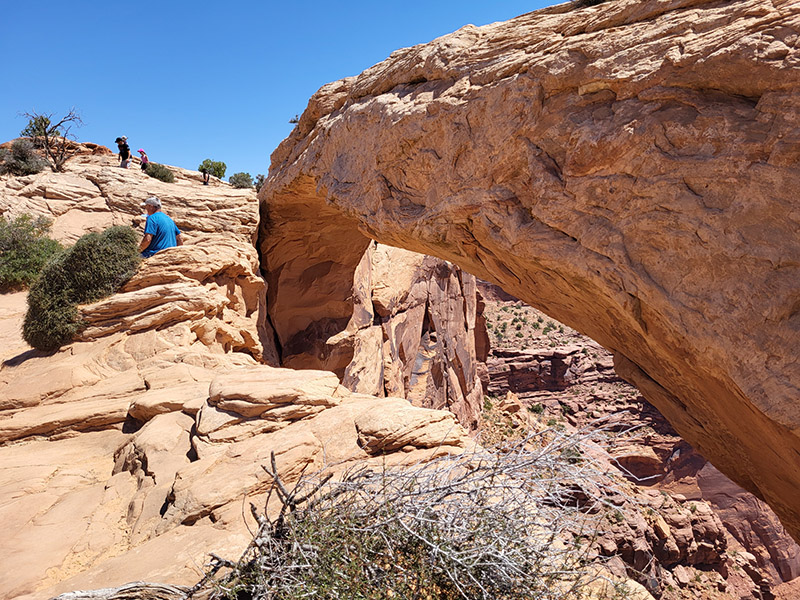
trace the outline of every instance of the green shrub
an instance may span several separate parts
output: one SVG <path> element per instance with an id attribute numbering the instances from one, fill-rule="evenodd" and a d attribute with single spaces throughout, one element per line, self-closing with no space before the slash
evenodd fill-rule
<path id="1" fill-rule="evenodd" d="M 544 405 L 540 403 L 535 403 L 528 407 L 529 411 L 535 414 L 542 414 L 544 411 Z"/>
<path id="2" fill-rule="evenodd" d="M 145 172 L 150 176 L 164 182 L 170 183 L 174 183 L 174 175 L 169 168 L 161 164 L 150 162 L 147 166 Z"/>
<path id="3" fill-rule="evenodd" d="M 254 186 L 257 192 L 259 191 L 266 181 L 266 179 L 265 175 L 261 174 L 257 174 L 257 175 L 255 179 Z"/>
<path id="4" fill-rule="evenodd" d="M 11 149 L 0 149 L 0 175 L 7 174 L 22 176 L 38 173 L 48 166 L 48 162 L 36 154 L 33 143 L 29 140 L 23 139 L 18 139 L 11 143 Z"/>
<path id="5" fill-rule="evenodd" d="M 138 236 L 131 227 L 117 226 L 108 229 L 102 233 L 92 233 L 82 236 L 74 245 L 58 255 L 44 267 L 40 276 L 31 286 L 28 296 L 28 308 L 23 325 L 23 337 L 28 344 L 40 350 L 51 351 L 70 341 L 82 326 L 78 316 L 77 305 L 98 300 L 113 293 L 134 274 L 140 260 L 138 249 Z"/>
<path id="6" fill-rule="evenodd" d="M 210 159 L 206 159 L 198 166 L 198 171 L 207 170 L 209 174 L 218 178 L 221 179 L 224 177 L 227 167 L 225 163 L 220 161 L 213 161 Z"/>
<path id="7" fill-rule="evenodd" d="M 49 116 L 35 114 L 30 117 L 28 123 L 24 129 L 20 132 L 20 136 L 35 139 L 42 139 L 52 128 L 52 124 Z M 63 135 L 57 128 L 51 132 L 54 135 L 62 136 Z"/>
<path id="8" fill-rule="evenodd" d="M 240 172 L 234 174 L 230 176 L 229 181 L 234 188 L 245 189 L 249 189 L 253 188 L 253 181 L 252 176 L 248 173 L 244 172 Z"/>
<path id="9" fill-rule="evenodd" d="M 31 285 L 49 259 L 62 250 L 61 244 L 47 237 L 51 222 L 42 216 L 34 220 L 30 215 L 22 215 L 11 220 L 0 216 L 0 293 L 24 288 Z"/>

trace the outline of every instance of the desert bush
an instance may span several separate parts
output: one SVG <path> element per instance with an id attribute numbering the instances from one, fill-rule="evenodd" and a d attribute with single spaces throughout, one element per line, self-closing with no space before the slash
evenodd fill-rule
<path id="1" fill-rule="evenodd" d="M 581 435 L 566 436 L 552 431 L 536 440 L 529 438 L 516 446 L 493 450 L 480 449 L 407 467 L 387 468 L 364 466 L 347 472 L 337 481 L 329 474 L 303 479 L 290 491 L 280 479 L 273 454 L 271 466 L 264 468 L 273 482 L 268 496 L 277 495 L 282 510 L 273 518 L 260 513 L 251 503 L 251 512 L 260 524 L 253 540 L 237 563 L 213 555 L 209 571 L 192 591 L 211 590 L 211 598 L 243 598 L 285 600 L 300 598 L 380 600 L 389 598 L 408 599 L 554 600 L 581 597 L 581 590 L 594 579 L 589 543 L 608 509 L 601 492 L 603 476 L 583 454 Z"/>
<path id="2" fill-rule="evenodd" d="M 42 158 L 37 154 L 31 141 L 24 139 L 18 139 L 11 143 L 11 149 L 0 149 L 0 175 L 7 174 L 22 176 L 38 173 L 48 166 L 47 161 Z"/>
<path id="3" fill-rule="evenodd" d="M 40 350 L 51 351 L 70 341 L 82 326 L 78 316 L 77 305 L 98 300 L 113 293 L 134 274 L 140 260 L 138 249 L 138 236 L 131 227 L 116 226 L 99 233 L 92 233 L 82 236 L 74 245 L 58 255 L 45 266 L 40 276 L 31 286 L 28 296 L 28 308 L 23 325 L 23 337 L 28 344 Z"/>
<path id="4" fill-rule="evenodd" d="M 253 181 L 252 176 L 248 173 L 244 172 L 240 172 L 234 174 L 230 176 L 229 181 L 234 188 L 246 189 L 253 188 Z"/>
<path id="5" fill-rule="evenodd" d="M 257 174 L 256 178 L 255 179 L 254 186 L 257 192 L 259 191 L 266 181 L 266 178 L 264 174 Z"/>
<path id="6" fill-rule="evenodd" d="M 33 218 L 27 214 L 8 220 L 0 215 L 0 293 L 24 288 L 32 284 L 48 260 L 63 249 L 60 243 L 47 237 L 52 223 L 43 217 Z"/>
<path id="7" fill-rule="evenodd" d="M 213 161 L 210 159 L 205 159 L 198 167 L 198 171 L 203 171 L 203 169 L 207 170 L 211 175 L 221 179 L 224 177 L 225 173 L 227 167 L 225 163 L 220 161 Z"/>
<path id="8" fill-rule="evenodd" d="M 49 116 L 36 114 L 31 116 L 25 128 L 20 133 L 20 137 L 27 137 L 33 139 L 40 139 L 44 137 L 50 129 L 52 124 Z M 53 133 L 60 136 L 63 134 L 56 129 Z"/>
<path id="9" fill-rule="evenodd" d="M 145 170 L 146 174 L 161 181 L 169 183 L 173 183 L 175 179 L 174 175 L 170 169 L 164 165 L 157 163 L 149 162 Z"/>

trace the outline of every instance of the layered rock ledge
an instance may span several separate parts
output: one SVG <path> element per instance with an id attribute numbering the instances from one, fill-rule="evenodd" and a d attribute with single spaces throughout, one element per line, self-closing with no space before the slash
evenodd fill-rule
<path id="1" fill-rule="evenodd" d="M 259 241 L 265 268 L 295 280 L 310 272 L 332 304 L 347 299 L 332 282 L 354 271 L 370 239 L 444 258 L 514 294 L 614 351 L 616 370 L 636 385 L 694 447 L 734 480 L 772 505 L 795 538 L 800 537 L 800 416 L 796 408 L 800 375 L 796 349 L 800 340 L 800 218 L 795 195 L 800 186 L 798 119 L 800 100 L 800 3 L 789 1 L 619 0 L 588 8 L 562 5 L 482 28 L 469 26 L 427 44 L 401 50 L 358 76 L 326 85 L 314 95 L 294 132 L 274 153 L 269 179 L 260 194 L 263 217 Z M 304 235 L 313 238 L 313 253 L 297 261 L 289 246 Z M 288 302 L 278 276 L 270 282 L 271 307 Z"/>

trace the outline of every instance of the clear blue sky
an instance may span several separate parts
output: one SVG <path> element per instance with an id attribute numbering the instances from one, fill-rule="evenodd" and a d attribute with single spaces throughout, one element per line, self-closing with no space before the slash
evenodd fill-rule
<path id="1" fill-rule="evenodd" d="M 4 89 L 0 94 L 0 142 L 17 137 L 28 121 L 18 113 L 32 110 L 62 114 L 75 106 L 86 125 L 74 131 L 79 140 L 100 143 L 115 149 L 114 138 L 126 134 L 133 150 L 144 147 L 153 161 L 194 169 L 205 157 L 226 162 L 226 177 L 236 172 L 267 173 L 271 151 L 292 131 L 288 120 L 305 109 L 309 97 L 323 84 L 358 73 L 389 56 L 396 49 L 429 41 L 467 24 L 481 25 L 504 20 L 557 2 L 537 0 L 484 1 L 408 0 L 397 2 L 240 1 L 217 2 L 177 1 L 150 2 L 5 0 L 0 13 L 0 51 Z"/>

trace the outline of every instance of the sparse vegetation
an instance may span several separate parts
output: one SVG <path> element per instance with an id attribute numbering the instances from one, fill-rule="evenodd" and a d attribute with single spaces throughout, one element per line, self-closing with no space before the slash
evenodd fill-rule
<path id="1" fill-rule="evenodd" d="M 175 179 L 174 175 L 170 169 L 164 165 L 159 163 L 149 162 L 145 170 L 146 174 L 161 181 L 168 183 L 173 183 Z"/>
<path id="2" fill-rule="evenodd" d="M 609 479 L 587 461 L 573 459 L 587 434 L 530 438 L 501 451 L 479 450 L 406 467 L 383 468 L 368 465 L 346 472 L 336 481 L 331 473 L 303 479 L 291 490 L 281 480 L 273 453 L 271 466 L 264 468 L 273 483 L 268 494 L 280 500 L 280 511 L 271 517 L 251 505 L 251 513 L 260 525 L 244 555 L 235 563 L 213 555 L 209 572 L 191 592 L 209 591 L 212 599 L 253 598 L 281 600 L 300 598 L 379 600 L 392 599 L 433 599 L 552 600 L 582 597 L 582 589 L 595 578 L 590 543 L 608 508 L 603 498 Z M 593 476 L 592 493 L 583 485 L 590 472 Z M 575 503 L 575 489 L 582 489 L 582 501 Z"/>
<path id="3" fill-rule="evenodd" d="M 224 178 L 227 166 L 224 162 L 211 160 L 207 158 L 198 166 L 198 171 L 203 171 L 204 169 L 211 175 L 220 179 Z"/>
<path id="4" fill-rule="evenodd" d="M 253 188 L 253 181 L 252 176 L 248 173 L 244 172 L 240 172 L 234 174 L 229 177 L 229 181 L 231 185 L 235 188 L 244 189 L 248 189 Z"/>
<path id="5" fill-rule="evenodd" d="M 256 190 L 256 192 L 260 191 L 261 187 L 265 184 L 266 180 L 266 176 L 263 174 L 257 174 L 256 178 L 255 179 L 254 186 Z"/>
<path id="6" fill-rule="evenodd" d="M 60 253 L 45 265 L 40 277 L 31 285 L 28 297 L 28 308 L 23 325 L 23 337 L 28 344 L 40 350 L 51 351 L 70 341 L 82 326 L 78 317 L 77 305 L 98 300 L 113 293 L 134 274 L 140 259 L 138 251 L 138 236 L 131 227 L 117 226 L 108 229 L 102 233 L 91 233 L 83 236 L 71 247 Z"/>
<path id="7" fill-rule="evenodd" d="M 60 243 L 47 237 L 52 223 L 43 217 L 34 218 L 26 214 L 9 220 L 0 215 L 0 292 L 6 292 L 29 287 L 38 276 L 45 264 L 63 248 Z"/>
<path id="8" fill-rule="evenodd" d="M 23 176 L 38 173 L 48 166 L 47 161 L 42 158 L 37 154 L 31 141 L 26 139 L 17 139 L 12 142 L 10 149 L 0 149 L 0 175 L 9 174 L 19 176 Z"/>
<path id="9" fill-rule="evenodd" d="M 578 333 L 568 327 L 548 319 L 538 310 L 519 301 L 501 301 L 488 304 L 484 312 L 484 316 L 491 347 L 522 350 L 533 347 L 555 347 L 576 342 L 581 337 Z"/>

